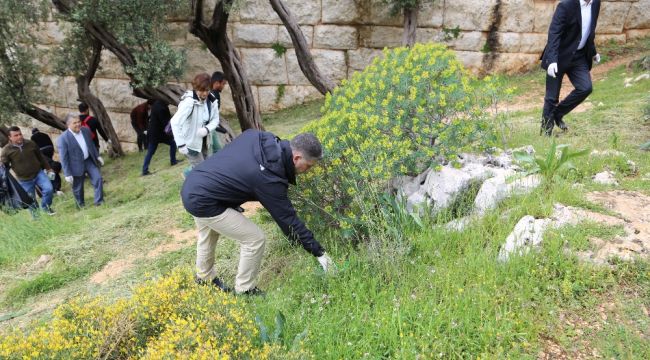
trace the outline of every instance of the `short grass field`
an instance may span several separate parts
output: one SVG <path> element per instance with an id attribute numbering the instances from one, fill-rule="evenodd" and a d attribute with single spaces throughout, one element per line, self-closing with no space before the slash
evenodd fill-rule
<path id="1" fill-rule="evenodd" d="M 650 80 L 641 80 L 626 88 L 624 79 L 638 77 L 643 71 L 626 68 L 626 63 L 650 51 L 649 41 L 643 40 L 634 51 L 612 45 L 603 64 L 594 67 L 594 91 L 585 104 L 565 118 L 571 131 L 553 138 L 557 143 L 568 144 L 571 149 L 616 150 L 626 154 L 579 158 L 574 174 L 557 181 L 553 187 L 540 187 L 531 194 L 510 199 L 462 232 L 446 232 L 438 219 L 425 219 L 423 227 L 396 229 L 409 241 L 405 249 L 396 245 L 380 249 L 362 244 L 351 246 L 334 232 L 316 235 L 339 267 L 335 275 L 324 274 L 313 257 L 288 243 L 263 208 L 252 217 L 269 235 L 259 284 L 267 293 L 266 297 L 241 298 L 240 305 L 272 330 L 278 313 L 286 318 L 277 343 L 288 347 L 297 336 L 303 336 L 301 346 L 316 359 L 360 359 L 486 358 L 501 359 L 573 358 L 650 359 L 650 264 L 647 260 L 617 261 L 602 267 L 580 260 L 569 251 L 590 248 L 589 237 L 611 239 L 623 230 L 591 222 L 547 232 L 541 249 L 502 263 L 495 261 L 500 246 L 522 215 L 550 216 L 554 202 L 607 213 L 607 209 L 586 199 L 587 192 L 612 189 L 592 182 L 590 177 L 603 170 L 615 170 L 620 188 L 650 196 L 650 158 L 638 146 L 650 140 Z M 151 166 L 154 176 L 139 177 L 143 156 L 140 152 L 107 162 L 104 168 L 106 205 L 76 210 L 69 185 L 64 186 L 65 195 L 55 198 L 56 216 L 32 220 L 27 211 L 0 217 L 0 333 L 29 329 L 48 322 L 55 307 L 79 296 L 96 296 L 109 303 L 131 296 L 135 286 L 148 280 L 162 278 L 175 269 L 192 272 L 195 255 L 193 220 L 181 206 L 179 195 L 183 163 L 170 168 L 165 146 L 159 149 Z M 501 116 L 494 123 L 504 148 L 531 145 L 543 155 L 553 141 L 538 135 L 543 92 L 543 72 L 537 71 L 529 74 L 501 78 L 504 87 L 516 87 L 513 97 L 500 105 Z M 266 129 L 282 137 L 297 133 L 303 125 L 319 117 L 322 100 L 263 116 Z M 233 284 L 238 258 L 238 244 L 223 238 L 217 248 L 217 264 L 225 281 Z M 628 159 L 636 163 L 638 172 L 626 172 Z"/>

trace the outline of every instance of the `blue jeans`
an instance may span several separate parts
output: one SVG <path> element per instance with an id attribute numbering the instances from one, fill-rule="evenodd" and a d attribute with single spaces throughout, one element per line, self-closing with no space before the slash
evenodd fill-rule
<path id="1" fill-rule="evenodd" d="M 146 174 L 149 169 L 149 165 L 152 159 L 152 158 L 156 151 L 159 143 L 163 143 L 169 145 L 169 151 L 170 161 L 171 165 L 175 165 L 177 163 L 176 156 L 176 145 L 174 140 L 167 139 L 162 141 L 156 141 L 150 140 L 148 144 L 148 149 L 144 161 L 142 172 L 142 174 Z"/>
<path id="2" fill-rule="evenodd" d="M 51 181 L 43 170 L 40 170 L 36 177 L 30 180 L 24 180 L 26 181 L 19 180 L 20 184 L 27 193 L 35 200 L 34 207 L 37 207 L 35 188 L 37 186 L 41 189 L 42 195 L 41 209 L 45 210 L 50 209 L 52 203 L 53 195 L 53 187 Z"/>
<path id="3" fill-rule="evenodd" d="M 84 193 L 84 182 L 86 174 L 88 174 L 91 183 L 94 189 L 94 204 L 99 205 L 103 203 L 103 180 L 99 169 L 95 164 L 90 157 L 84 160 L 84 165 L 85 167 L 84 174 L 80 176 L 73 176 L 73 180 L 72 187 L 74 196 L 78 206 L 81 207 L 85 206 Z"/>

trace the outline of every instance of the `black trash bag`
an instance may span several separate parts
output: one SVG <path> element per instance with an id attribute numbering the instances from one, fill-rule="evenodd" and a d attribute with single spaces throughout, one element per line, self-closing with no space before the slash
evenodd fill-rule
<path id="1" fill-rule="evenodd" d="M 35 201 L 22 187 L 19 182 L 15 179 L 5 167 L 0 165 L 0 210 L 7 212 L 14 210 L 26 209 L 33 205 Z"/>

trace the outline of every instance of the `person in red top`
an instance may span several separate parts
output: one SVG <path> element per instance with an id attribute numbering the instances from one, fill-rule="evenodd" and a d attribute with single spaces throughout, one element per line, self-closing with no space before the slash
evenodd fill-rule
<path id="1" fill-rule="evenodd" d="M 83 102 L 81 102 L 78 107 L 79 111 L 79 117 L 81 122 L 81 126 L 90 129 L 92 139 L 98 151 L 100 147 L 99 143 L 98 132 L 104 140 L 110 144 L 110 140 L 104 131 L 99 121 L 95 117 L 90 116 L 89 112 L 89 108 L 87 104 Z"/>
<path id="2" fill-rule="evenodd" d="M 148 147 L 147 134 L 147 130 L 149 122 L 151 105 L 153 104 L 153 100 L 149 100 L 141 104 L 132 109 L 130 116 L 131 120 L 131 124 L 137 135 L 137 143 L 139 152 L 141 152 Z"/>

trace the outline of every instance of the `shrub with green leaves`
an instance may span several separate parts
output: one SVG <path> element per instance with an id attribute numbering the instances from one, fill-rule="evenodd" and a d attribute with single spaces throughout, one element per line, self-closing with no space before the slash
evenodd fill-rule
<path id="1" fill-rule="evenodd" d="M 445 159 L 454 159 L 458 153 L 483 149 L 494 144 L 494 135 L 487 125 L 485 107 L 490 99 L 485 98 L 481 90 L 490 85 L 489 80 L 477 81 L 467 72 L 451 50 L 440 44 L 417 44 L 411 48 L 397 48 L 384 51 L 384 56 L 376 59 L 362 72 L 354 74 L 349 81 L 345 81 L 326 98 L 322 117 L 302 130 L 313 132 L 323 144 L 324 158 L 321 164 L 303 177 L 297 192 L 296 203 L 308 213 L 307 220 L 310 226 L 327 228 L 340 227 L 344 234 L 363 234 L 369 225 L 370 213 L 377 208 L 377 203 L 383 196 L 388 180 L 396 176 L 417 174 Z"/>

